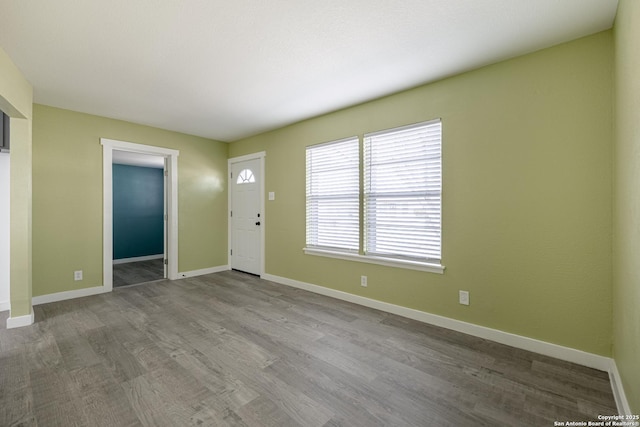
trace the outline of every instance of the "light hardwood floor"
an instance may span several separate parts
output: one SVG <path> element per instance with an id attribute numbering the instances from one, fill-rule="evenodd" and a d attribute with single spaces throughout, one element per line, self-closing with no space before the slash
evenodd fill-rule
<path id="1" fill-rule="evenodd" d="M 11 330 L 0 329 L 0 426 L 192 426 L 552 426 L 554 421 L 585 421 L 603 414 L 617 413 L 606 373 L 483 340 L 231 271 L 176 281 L 162 281 L 114 290 L 108 294 L 35 306 L 35 325 Z"/>

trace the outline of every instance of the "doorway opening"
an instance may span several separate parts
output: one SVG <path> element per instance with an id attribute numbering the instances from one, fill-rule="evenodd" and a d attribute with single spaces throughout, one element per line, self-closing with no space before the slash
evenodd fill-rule
<path id="1" fill-rule="evenodd" d="M 103 189 L 104 193 L 103 238 L 103 285 L 108 293 L 115 286 L 121 286 L 166 278 L 173 280 L 177 279 L 177 240 L 177 199 L 177 158 L 180 151 L 164 148 L 106 139 L 100 139 L 103 146 Z M 138 177 L 157 175 L 155 184 L 139 182 L 135 184 L 124 182 L 129 198 L 156 199 L 154 205 L 160 203 L 161 213 L 140 212 L 134 215 L 130 215 L 131 206 L 123 205 L 122 194 L 115 193 L 123 183 L 118 182 L 132 173 Z M 155 237 L 143 236 L 143 241 L 127 241 L 127 237 L 142 231 L 149 232 L 145 228 L 154 229 Z M 155 225 L 144 222 L 145 216 L 154 218 Z M 137 256 L 145 251 L 151 254 Z M 144 203 L 145 209 L 150 207 L 148 203 Z"/>
<path id="2" fill-rule="evenodd" d="M 166 279 L 166 270 L 164 262 L 166 258 L 166 212 L 165 157 L 161 156 L 114 150 L 112 167 L 113 223 L 113 287 L 118 287 Z"/>

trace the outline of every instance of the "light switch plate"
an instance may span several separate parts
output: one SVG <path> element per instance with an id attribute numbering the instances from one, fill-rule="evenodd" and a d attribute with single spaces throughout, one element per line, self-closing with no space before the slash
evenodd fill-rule
<path id="1" fill-rule="evenodd" d="M 461 290 L 459 292 L 459 303 L 463 305 L 469 305 L 470 302 L 469 293 L 470 292 Z"/>
<path id="2" fill-rule="evenodd" d="M 271 201 L 275 200 L 275 192 L 269 192 L 268 195 L 268 199 Z"/>

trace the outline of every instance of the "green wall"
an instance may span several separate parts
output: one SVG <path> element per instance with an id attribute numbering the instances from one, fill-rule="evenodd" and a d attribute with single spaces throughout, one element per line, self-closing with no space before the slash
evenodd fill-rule
<path id="1" fill-rule="evenodd" d="M 226 178 L 228 145 L 224 143 L 144 126 L 35 104 L 33 115 L 33 296 L 102 285 L 102 219 L 103 215 L 102 150 L 100 137 L 179 150 L 178 164 L 179 272 L 213 267 L 227 264 L 227 197 Z M 73 281 L 73 271 L 81 269 L 84 273 L 84 281 Z"/>
<path id="2" fill-rule="evenodd" d="M 620 373 L 625 392 L 633 413 L 640 414 L 640 272 L 639 268 L 640 250 L 640 149 L 640 127 L 638 123 L 640 116 L 640 3 L 635 0 L 620 0 L 614 29 L 615 51 L 615 148 L 614 263 L 613 300 L 613 327 L 614 357 Z"/>
<path id="3" fill-rule="evenodd" d="M 266 272 L 541 340 L 606 356 L 611 355 L 612 121 L 612 34 L 608 31 L 585 38 L 276 130 L 230 144 L 230 157 L 266 150 L 266 191 L 274 191 L 277 199 L 266 202 Z M 443 118 L 443 263 L 447 270 L 441 275 L 302 254 L 305 241 L 305 146 L 373 131 L 437 118 Z M 458 305 L 459 289 L 470 290 L 471 306 Z M 368 288 L 360 287 L 360 275 L 368 275 Z"/>
<path id="4" fill-rule="evenodd" d="M 32 282 L 32 160 L 32 87 L 0 47 L 0 109 L 11 117 L 10 194 L 10 285 L 11 317 L 19 317 L 31 314 Z"/>

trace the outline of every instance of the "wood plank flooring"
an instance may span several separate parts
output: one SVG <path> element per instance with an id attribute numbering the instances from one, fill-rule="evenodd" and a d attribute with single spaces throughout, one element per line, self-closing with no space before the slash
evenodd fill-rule
<path id="1" fill-rule="evenodd" d="M 116 287 L 126 286 L 134 284 L 137 284 L 164 279 L 164 270 L 163 259 L 152 259 L 154 260 L 141 261 L 119 264 L 115 264 L 113 267 L 113 286 Z"/>
<path id="2" fill-rule="evenodd" d="M 231 271 L 193 278 L 158 282 L 117 289 L 108 294 L 35 306 L 35 325 L 11 330 L 0 329 L 0 426 L 377 426 L 552 426 L 554 421 L 585 421 L 617 413 L 606 373 L 277 284 Z"/>

